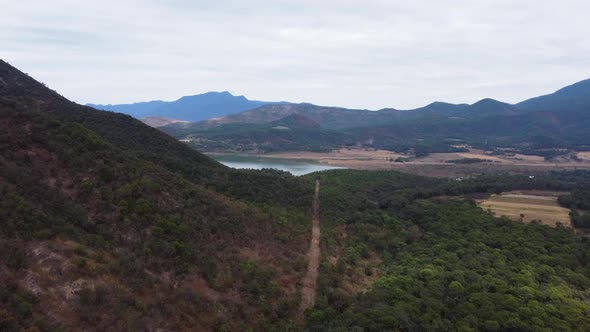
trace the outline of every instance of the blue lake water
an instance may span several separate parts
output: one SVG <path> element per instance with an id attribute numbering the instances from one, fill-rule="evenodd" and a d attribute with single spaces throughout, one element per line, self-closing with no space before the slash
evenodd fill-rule
<path id="1" fill-rule="evenodd" d="M 234 155 L 211 155 L 212 158 L 229 167 L 240 169 L 258 169 L 271 168 L 286 171 L 296 176 L 304 175 L 313 172 L 334 169 L 339 169 L 343 167 L 340 167 L 324 165 L 303 161 L 296 161 L 283 159 L 263 158 L 254 156 Z"/>

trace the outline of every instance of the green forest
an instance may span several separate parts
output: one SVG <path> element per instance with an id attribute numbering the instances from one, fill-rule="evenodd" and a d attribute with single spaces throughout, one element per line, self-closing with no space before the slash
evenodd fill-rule
<path id="1" fill-rule="evenodd" d="M 414 331 L 495 331 L 516 330 L 523 331 L 586 330 L 590 328 L 588 297 L 590 293 L 589 240 L 573 235 L 572 230 L 563 228 L 553 229 L 546 226 L 519 223 L 503 218 L 497 218 L 477 207 L 472 201 L 454 195 L 528 188 L 545 189 L 564 189 L 575 185 L 576 180 L 587 183 L 589 174 L 584 172 L 555 174 L 529 183 L 505 176 L 463 182 L 459 185 L 448 181 L 437 181 L 386 172 L 379 174 L 349 171 L 333 171 L 321 177 L 326 188 L 324 200 L 332 200 L 343 205 L 354 206 L 354 210 L 325 211 L 326 219 L 334 220 L 334 228 L 346 224 L 347 236 L 333 250 L 341 255 L 336 265 L 325 261 L 322 267 L 322 295 L 316 307 L 307 317 L 307 329 L 317 331 L 376 331 L 391 330 Z M 347 293 L 343 284 L 342 274 L 377 275 L 364 291 L 353 295 Z M 362 260 L 379 261 L 375 267 L 367 267 Z M 366 189 L 346 195 L 351 188 Z M 424 187 L 419 192 L 409 188 Z M 324 243 L 338 243 L 335 238 Z"/>

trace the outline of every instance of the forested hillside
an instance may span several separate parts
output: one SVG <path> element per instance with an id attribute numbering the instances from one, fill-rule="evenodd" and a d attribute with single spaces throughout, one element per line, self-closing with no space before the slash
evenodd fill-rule
<path id="1" fill-rule="evenodd" d="M 590 178 L 589 172 L 564 172 L 533 179 L 523 176 L 492 176 L 463 181 L 432 179 L 389 172 L 375 172 L 339 170 L 322 174 L 324 238 L 325 254 L 320 277 L 320 292 L 316 308 L 307 315 L 307 329 L 312 331 L 341 330 L 381 331 L 388 330 L 411 331 L 543 331 L 548 330 L 578 331 L 590 329 L 590 241 L 562 228 L 554 229 L 542 225 L 518 223 L 505 218 L 497 218 L 478 208 L 472 201 L 456 196 L 498 192 L 515 189 L 567 190 L 573 188 L 587 188 Z"/>
<path id="2" fill-rule="evenodd" d="M 298 303 L 297 284 L 304 267 L 311 185 L 286 173 L 237 171 L 227 168 L 128 116 L 98 111 L 71 103 L 5 63 L 0 63 L 0 76 L 5 85 L 0 88 L 0 151 L 0 213 L 3 217 L 0 241 L 4 254 L 0 263 L 0 330 L 19 330 L 28 328 L 77 330 L 90 329 L 142 330 L 156 327 L 173 330 L 259 328 L 271 324 L 290 324 Z"/>

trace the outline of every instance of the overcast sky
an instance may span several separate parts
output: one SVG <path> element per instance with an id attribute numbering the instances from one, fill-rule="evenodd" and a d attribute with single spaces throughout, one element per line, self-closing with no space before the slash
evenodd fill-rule
<path id="1" fill-rule="evenodd" d="M 512 102 L 551 92 L 561 87 L 590 77 L 590 0 L 541 1 L 533 0 L 398 1 L 394 0 L 296 0 L 132 1 L 118 0 L 84 1 L 74 0 L 12 1 L 0 0 L 0 57 L 78 103 L 121 103 L 159 99 L 174 100 L 181 96 L 211 91 L 227 91 L 253 99 L 274 101 L 311 102 L 315 104 L 374 109 L 393 107 L 401 109 L 422 106 L 436 100 L 471 103 L 486 97 Z"/>

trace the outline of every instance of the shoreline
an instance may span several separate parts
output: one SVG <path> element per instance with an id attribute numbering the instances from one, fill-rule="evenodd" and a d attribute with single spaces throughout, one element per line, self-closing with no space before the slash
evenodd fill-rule
<path id="1" fill-rule="evenodd" d="M 421 175 L 440 177 L 460 177 L 487 174 L 507 173 L 526 174 L 544 173 L 556 170 L 590 169 L 590 160 L 585 158 L 578 161 L 565 160 L 551 161 L 546 161 L 540 156 L 517 155 L 513 156 L 491 155 L 486 154 L 482 151 L 474 150 L 468 152 L 446 153 L 435 153 L 405 162 L 396 162 L 396 158 L 407 158 L 408 156 L 390 151 L 371 149 L 351 149 L 343 148 L 327 152 L 318 152 L 298 151 L 266 153 L 267 154 L 236 152 L 205 152 L 212 157 L 243 158 L 247 160 L 257 159 L 263 161 L 294 162 L 347 168 L 361 170 L 392 170 Z M 452 163 L 447 161 L 461 158 L 477 158 L 487 160 L 482 162 L 467 164 Z"/>

